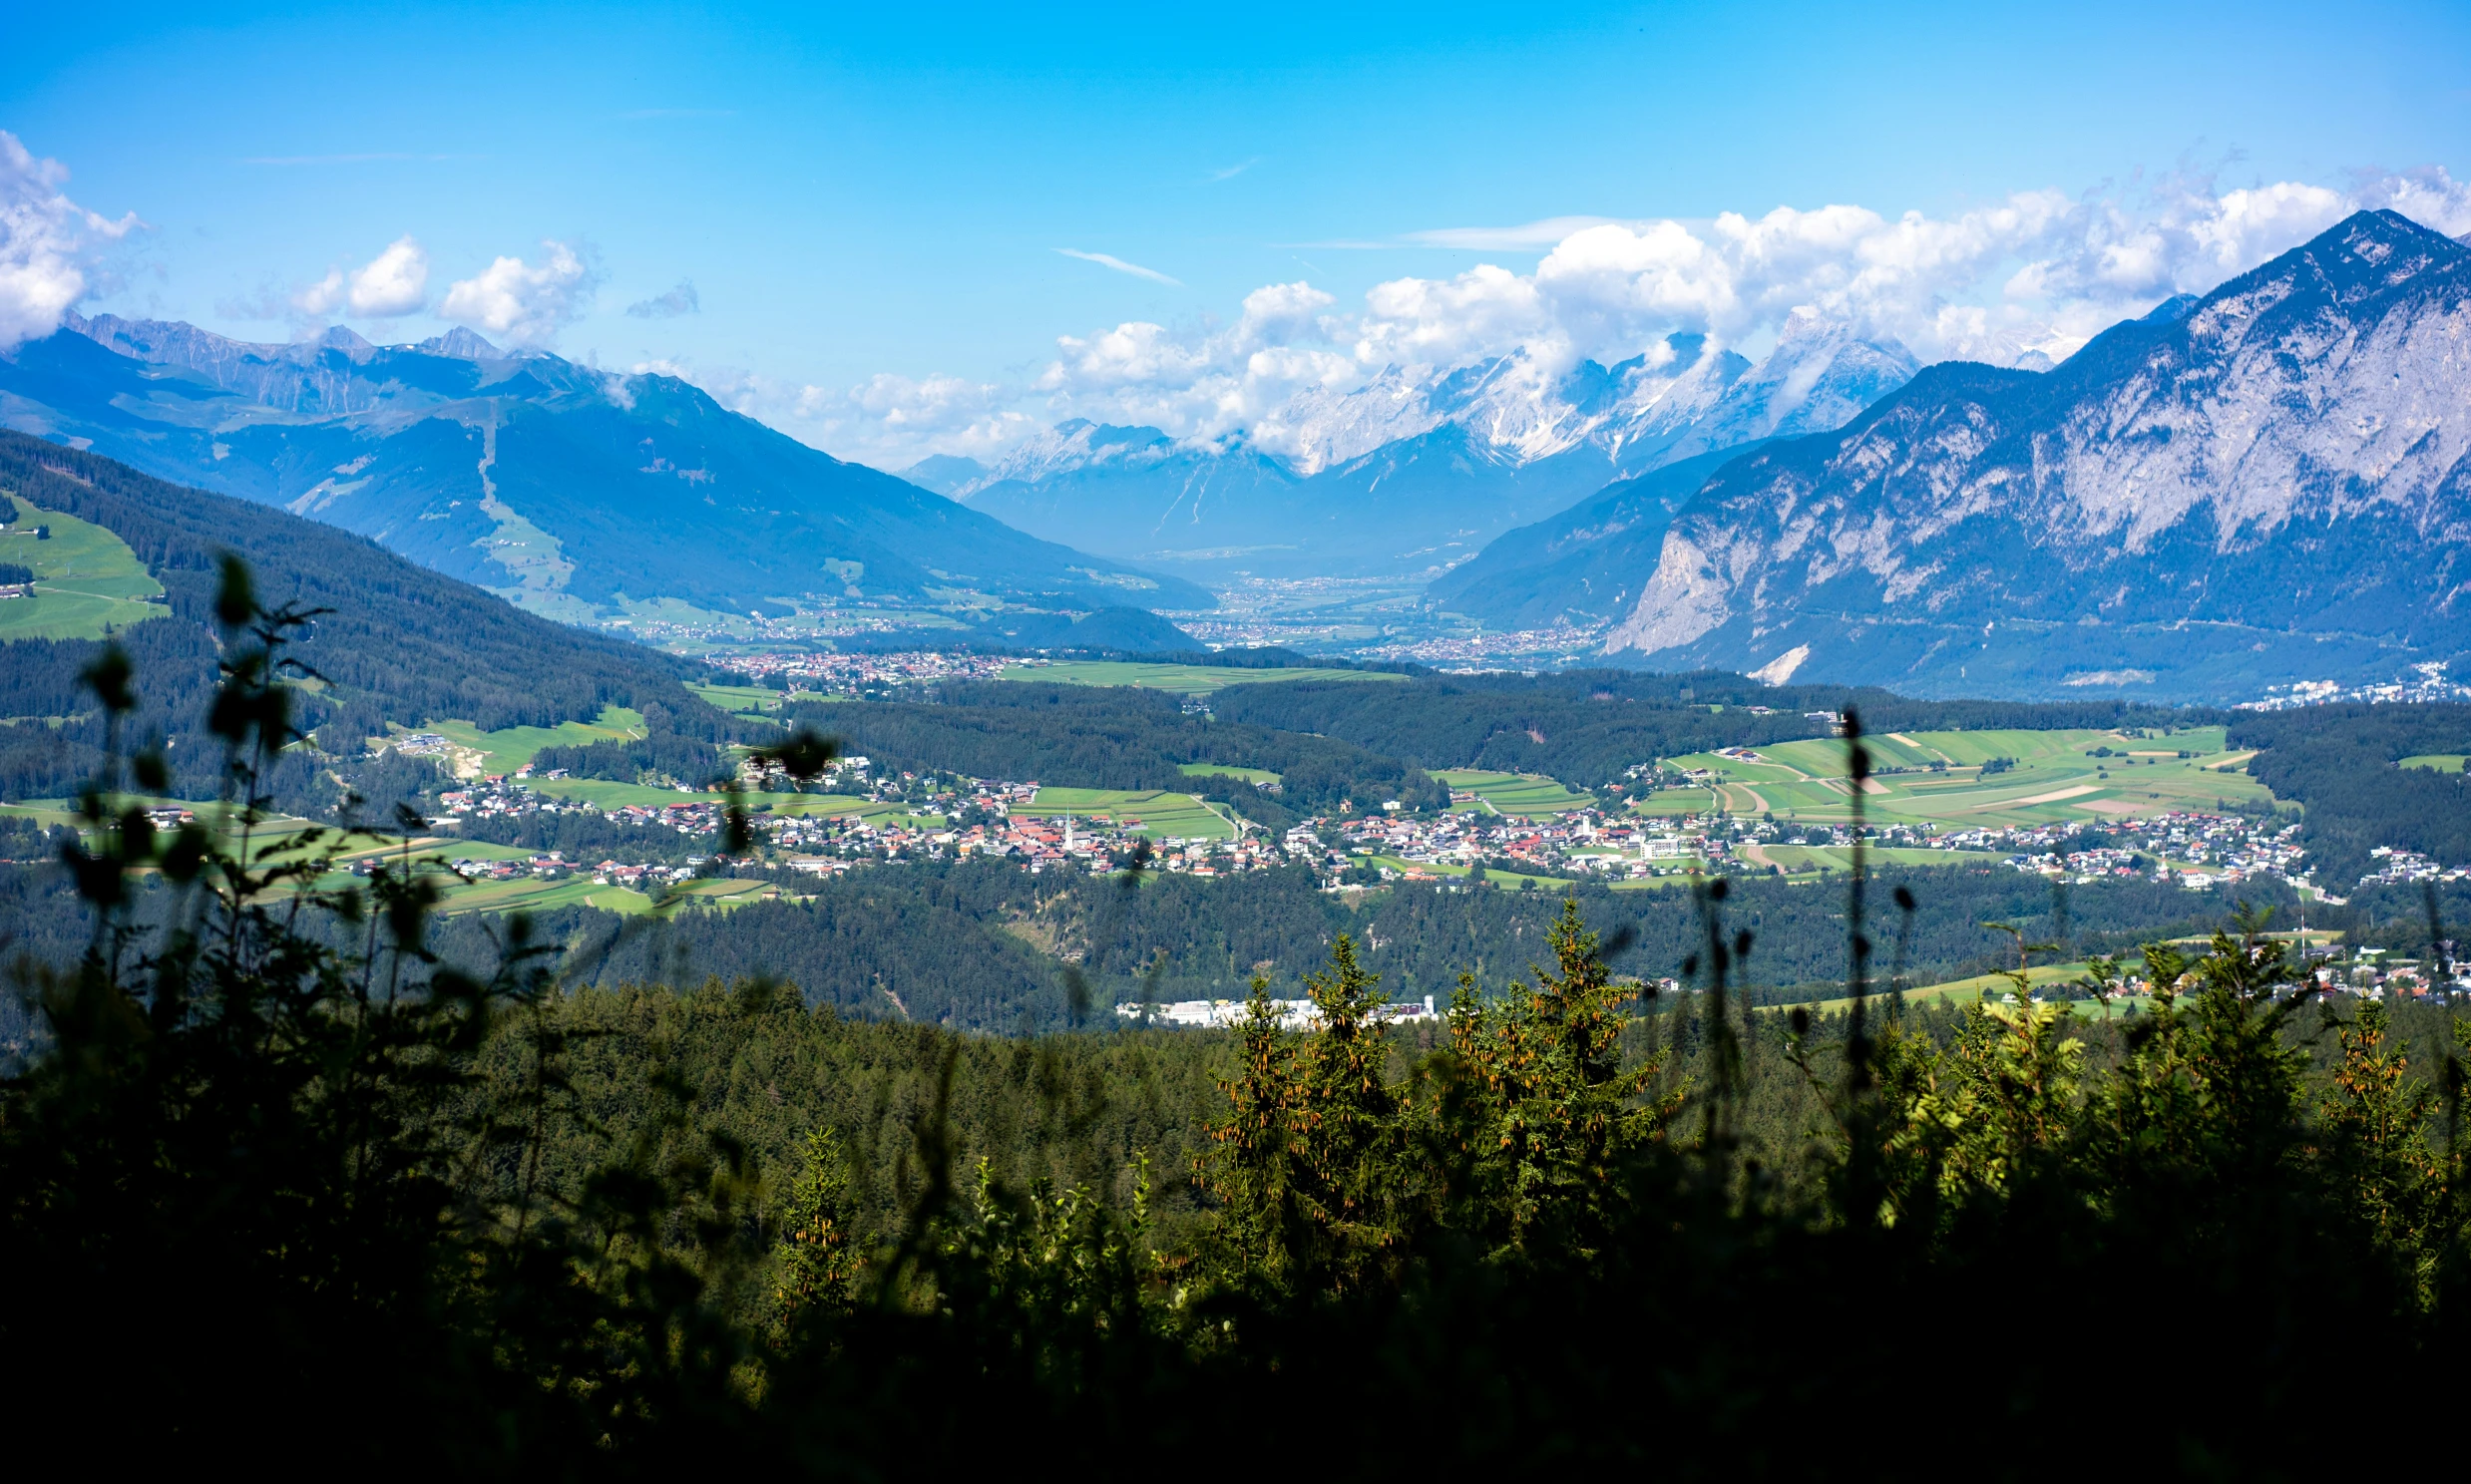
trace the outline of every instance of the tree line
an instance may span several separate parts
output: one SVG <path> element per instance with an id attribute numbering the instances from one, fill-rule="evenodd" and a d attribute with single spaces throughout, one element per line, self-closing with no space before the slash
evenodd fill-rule
<path id="1" fill-rule="evenodd" d="M 2323 883 L 2337 893 L 2375 868 L 2369 850 L 2381 846 L 2422 852 L 2449 866 L 2471 863 L 2471 781 L 2463 774 L 2396 766 L 2405 757 L 2471 753 L 2471 704 L 2353 705 L 2306 706 L 2278 712 L 2241 713 L 2228 729 L 2232 747 L 2260 749 L 2248 770 L 2278 797 L 2302 803 L 2301 836 Z"/>

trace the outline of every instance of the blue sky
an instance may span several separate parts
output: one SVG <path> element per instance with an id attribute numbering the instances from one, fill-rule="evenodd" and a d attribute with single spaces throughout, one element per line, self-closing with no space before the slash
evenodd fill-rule
<path id="1" fill-rule="evenodd" d="M 513 332 L 609 366 L 670 365 L 827 447 L 915 452 L 938 440 L 922 413 L 906 445 L 847 391 L 881 375 L 884 407 L 949 381 L 984 441 L 1009 436 L 987 417 L 1117 407 L 1206 433 L 1250 416 L 1221 392 L 1122 393 L 1156 368 L 1135 354 L 1083 375 L 1057 338 L 1149 324 L 1194 365 L 1306 344 L 1325 357 L 1263 395 L 1385 358 L 1464 355 L 1539 334 L 1530 321 L 1387 339 L 1355 323 L 1378 284 L 1449 285 L 1484 264 L 1525 283 L 1559 234 L 1445 234 L 1571 217 L 1691 221 L 1839 204 L 1954 222 L 2032 190 L 2151 218 L 2157 180 L 2182 196 L 2291 184 L 2351 192 L 2362 171 L 2471 173 L 2471 5 L 2259 6 L 1566 6 L 1539 20 L 1527 7 L 1090 7 L 464 8 L 413 4 L 384 9 L 311 5 L 202 26 L 197 6 L 115 8 L 109 27 L 72 7 L 16 8 L 0 70 L 0 128 L 70 173 L 62 189 L 80 208 L 144 225 L 86 252 L 84 308 L 180 318 L 260 340 L 338 317 L 388 339 L 436 333 L 451 290 L 508 256 L 524 264 L 453 301 L 468 323 L 531 292 L 547 304 Z M 373 320 L 351 315 L 349 276 L 407 235 L 429 270 L 419 309 Z M 2008 273 L 2044 249 L 2008 243 L 1930 301 L 2015 297 Z M 1304 282 L 1319 295 L 1257 335 L 1225 339 L 1255 289 Z M 1568 353 L 1613 354 L 1655 317 L 1633 301 L 1623 314 L 1552 341 Z M 1721 331 L 1754 346 L 1797 285 Z M 2049 295 L 2004 334 L 2067 338 Z M 1984 353 L 1940 326 L 1937 353 Z M 654 312 L 684 282 L 695 311 Z M 559 279 L 547 241 L 574 255 Z"/>

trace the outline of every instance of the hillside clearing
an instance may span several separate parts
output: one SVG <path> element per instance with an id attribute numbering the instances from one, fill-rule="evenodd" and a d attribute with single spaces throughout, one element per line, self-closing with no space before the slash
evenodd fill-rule
<path id="1" fill-rule="evenodd" d="M 132 549 L 112 531 L 67 515 L 45 511 L 13 494 L 6 494 L 14 519 L 0 530 L 0 560 L 30 568 L 35 574 L 30 595 L 0 599 L 0 641 L 27 639 L 91 639 L 172 611 L 160 600 L 166 590 L 147 570 Z M 48 531 L 48 538 L 37 538 L 37 527 Z"/>

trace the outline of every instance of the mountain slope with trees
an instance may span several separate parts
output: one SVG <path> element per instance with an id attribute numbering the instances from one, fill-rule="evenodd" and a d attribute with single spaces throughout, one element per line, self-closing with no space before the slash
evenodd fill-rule
<path id="1" fill-rule="evenodd" d="M 107 458 L 0 430 L 0 490 L 103 527 L 126 542 L 165 588 L 170 616 L 135 624 L 115 637 L 135 663 L 143 706 L 135 720 L 139 735 L 158 733 L 168 741 L 178 783 L 212 791 L 201 731 L 221 650 L 214 629 L 213 598 L 223 553 L 245 557 L 266 603 L 324 609 L 297 647 L 298 658 L 321 678 L 315 687 L 294 690 L 295 722 L 335 757 L 355 754 L 364 738 L 435 719 L 462 719 L 487 729 L 593 719 L 612 704 L 641 711 L 662 726 L 711 740 L 739 726 L 682 688 L 701 668 L 630 641 L 585 632 L 529 614 L 475 587 L 413 564 L 370 541 L 260 504 L 175 486 Z M 62 796 L 93 772 L 105 722 L 79 677 L 105 646 L 96 640 L 18 640 L 0 647 L 0 794 L 15 799 Z"/>
<path id="2" fill-rule="evenodd" d="M 543 354 L 508 355 L 466 330 L 413 346 L 377 347 L 342 329 L 304 346 L 235 343 L 184 324 L 102 317 L 81 320 L 0 360 L 0 424 L 63 442 L 75 440 L 157 476 L 282 507 L 372 538 L 418 562 L 562 618 L 615 614 L 622 602 L 672 598 L 720 612 L 779 611 L 803 597 L 872 594 L 916 601 L 965 593 L 1052 608 L 1212 605 L 1202 589 L 1034 539 L 920 487 L 825 455 L 721 405 L 673 376 L 612 374 Z"/>

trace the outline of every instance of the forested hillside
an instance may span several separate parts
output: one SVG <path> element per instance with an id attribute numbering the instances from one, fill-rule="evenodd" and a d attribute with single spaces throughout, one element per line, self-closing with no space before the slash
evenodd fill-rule
<path id="1" fill-rule="evenodd" d="M 796 707 L 787 719 L 837 736 L 845 750 L 904 768 L 927 768 L 1079 787 L 1123 789 L 1192 788 L 1195 782 L 1178 771 L 1182 763 L 1215 763 L 1281 773 L 1280 807 L 1271 814 L 1333 812 L 1350 800 L 1362 811 L 1394 798 L 1416 809 L 1446 805 L 1447 790 L 1393 757 L 1341 740 L 1185 714 L 1174 695 L 1151 690 L 1007 681 L 940 686 L 937 702 Z M 1249 790 L 1238 790 L 1246 805 L 1257 805 Z"/>
<path id="2" fill-rule="evenodd" d="M 2381 846 L 2424 853 L 2447 865 L 2471 864 L 2471 781 L 2463 774 L 2397 766 L 2403 758 L 2471 753 L 2471 705 L 2327 705 L 2265 713 L 2241 713 L 2228 732 L 2233 746 L 2261 749 L 2249 770 L 2276 794 L 2304 805 L 2303 839 L 2330 883 L 2348 883 L 2372 868 L 2369 850 Z"/>
<path id="3" fill-rule="evenodd" d="M 611 704 L 660 712 L 676 729 L 710 738 L 734 732 L 735 724 L 683 691 L 681 681 L 699 668 L 631 642 L 577 630 L 526 613 L 479 589 L 414 565 L 365 539 L 255 503 L 173 486 L 97 456 L 0 430 L 0 489 L 104 527 L 129 545 L 166 588 L 171 616 L 134 625 L 115 637 L 134 662 L 143 706 L 134 724 L 168 742 L 178 785 L 212 789 L 213 779 L 186 765 L 204 744 L 201 726 L 215 679 L 214 593 L 223 553 L 247 559 L 260 597 L 269 605 L 325 610 L 300 639 L 296 656 L 319 680 L 294 691 L 297 721 L 329 753 L 346 757 L 387 726 L 456 717 L 489 729 L 591 719 Z M 18 640 L 0 647 L 0 796 L 16 799 L 67 794 L 94 770 L 103 720 L 78 678 L 103 647 L 93 640 Z"/>
<path id="4" fill-rule="evenodd" d="M 1418 675 L 1406 687 L 1371 688 L 1342 682 L 1304 682 L 1231 688 L 1212 699 L 1221 720 L 1326 734 L 1428 769 L 1476 768 L 1542 773 L 1585 788 L 1612 782 L 1638 763 L 1730 746 L 1756 746 L 1828 733 L 1804 713 L 1857 707 L 1875 733 L 1954 728 L 2046 728 L 2186 725 L 2212 718 L 2213 712 L 2117 703 L 1922 702 L 1875 690 L 1812 686 L 1771 687 L 1727 671 L 1657 676 L 1623 671 L 1571 671 L 1549 674 Z"/>

